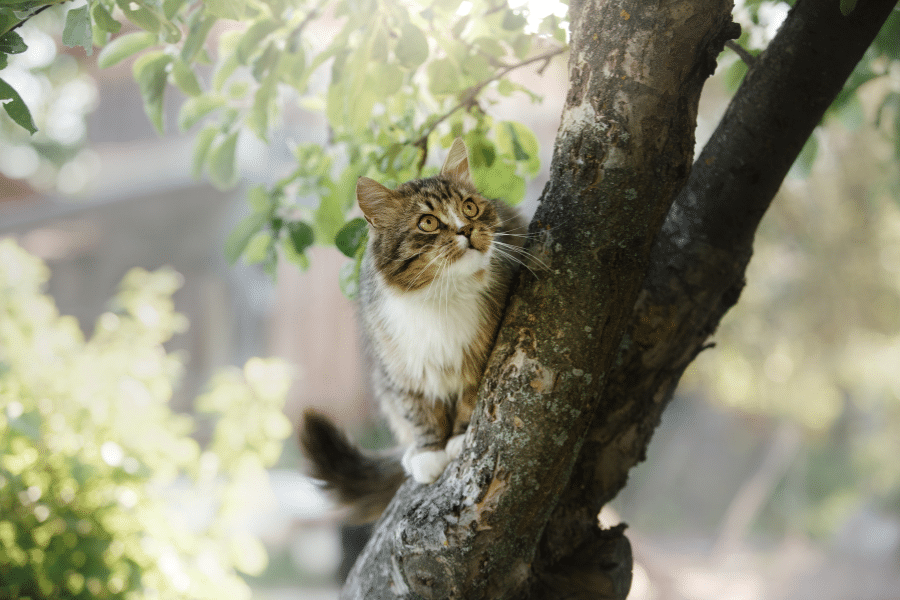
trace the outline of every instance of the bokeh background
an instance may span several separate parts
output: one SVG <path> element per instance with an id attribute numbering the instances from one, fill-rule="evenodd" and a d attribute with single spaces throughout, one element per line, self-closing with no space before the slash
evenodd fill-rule
<path id="1" fill-rule="evenodd" d="M 686 375 L 651 444 L 647 461 L 635 469 L 625 490 L 600 517 L 605 525 L 627 521 L 636 556 L 633 600 L 900 599 L 900 172 L 891 137 L 874 125 L 885 90 L 900 91 L 897 68 L 861 87 L 837 116 L 818 128 L 762 223 L 742 298 Z M 385 432 L 369 393 L 357 346 L 353 303 L 340 292 L 338 270 L 349 260 L 333 248 L 313 248 L 309 271 L 282 260 L 273 278 L 258 265 L 228 264 L 222 251 L 227 236 L 246 211 L 246 189 L 256 182 L 270 182 L 291 165 L 287 140 L 328 140 L 326 119 L 297 107 L 285 107 L 285 125 L 265 144 L 251 136 L 240 136 L 237 153 L 242 185 L 226 192 L 191 176 L 193 132 L 158 134 L 148 120 L 128 62 L 100 71 L 84 52 L 60 44 L 61 16 L 50 11 L 19 30 L 30 47 L 2 72 L 24 98 L 42 128 L 35 144 L 6 122 L 0 136 L 0 245 L 13 243 L 46 265 L 48 272 L 10 246 L 0 253 L 7 294 L 26 264 L 63 316 L 90 338 L 113 328 L 113 317 L 147 325 L 140 308 L 150 306 L 173 321 L 151 341 L 178 362 L 173 385 L 159 394 L 173 415 L 141 418 L 138 395 L 121 392 L 110 397 L 134 432 L 142 429 L 147 444 L 171 442 L 170 417 L 190 416 L 184 435 L 197 441 L 175 460 L 202 462 L 217 431 L 210 409 L 240 430 L 240 410 L 207 400 L 210 380 L 244 389 L 243 401 L 258 401 L 253 369 L 271 368 L 290 385 L 282 414 L 294 426 L 307 406 L 326 412 L 368 445 L 384 444 Z M 294 436 L 277 418 L 268 433 L 285 439 L 276 450 L 262 448 L 252 476 L 232 480 L 237 514 L 219 533 L 263 546 L 256 559 L 233 558 L 256 599 L 335 598 L 341 564 L 356 532 L 340 529 L 340 516 L 304 475 Z M 541 143 L 541 173 L 529 183 L 522 211 L 532 212 L 545 181 L 566 87 L 565 59 L 556 59 L 540 76 L 525 68 L 514 77 L 544 97 L 539 105 L 516 95 L 496 99 L 504 117 L 530 126 Z M 736 56 L 725 52 L 704 91 L 697 137 L 701 147 L 724 109 L 741 69 Z M 750 48 L 763 48 L 788 10 L 784 3 L 767 2 L 753 24 Z M 157 498 L 187 523 L 207 520 L 223 507 L 181 503 L 167 492 Z M 9 428 L 28 409 L 1 395 L 6 454 L 15 455 Z M 110 468 L 123 461 L 99 433 L 92 443 Z M 182 98 L 172 92 L 164 106 L 169 122 L 175 122 Z M 41 500 L 27 495 L 14 497 L 23 506 L 38 506 Z M 220 441 L 219 458 L 227 464 L 229 441 Z M 246 362 L 256 356 L 281 358 L 281 363 Z M 133 286 L 119 293 L 123 277 Z M 552 3 L 533 10 L 560 10 Z"/>

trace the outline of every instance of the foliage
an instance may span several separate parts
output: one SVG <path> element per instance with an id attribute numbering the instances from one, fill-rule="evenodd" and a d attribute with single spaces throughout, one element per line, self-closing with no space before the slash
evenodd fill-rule
<path id="1" fill-rule="evenodd" d="M 278 253 L 305 267 L 305 250 L 311 243 L 333 244 L 353 205 L 355 181 L 361 175 L 372 175 L 391 184 L 431 172 L 426 158 L 437 139 L 447 148 L 455 135 L 464 135 L 471 149 L 474 176 L 485 192 L 516 204 L 524 196 L 524 179 L 539 169 L 537 137 L 524 125 L 490 116 L 490 107 L 497 98 L 518 93 L 539 97 L 508 78 L 515 69 L 532 65 L 540 69 L 565 50 L 565 23 L 557 13 L 538 16 L 526 6 L 512 7 L 503 2 L 440 0 L 418 4 L 388 0 L 353 0 L 200 2 L 183 0 L 89 0 L 86 5 L 73 5 L 67 14 L 62 42 L 87 49 L 101 45 L 97 63 L 105 68 L 137 55 L 132 66 L 149 118 L 161 132 L 165 128 L 163 102 L 169 84 L 186 96 L 178 118 L 179 129 L 197 131 L 193 170 L 224 189 L 238 182 L 236 155 L 241 137 L 250 134 L 268 142 L 285 106 L 324 113 L 331 133 L 327 145 L 303 141 L 292 147 L 297 167 L 277 181 L 249 191 L 250 214 L 229 239 L 227 252 L 232 261 L 243 255 L 249 263 L 261 262 L 272 272 Z M 22 39 L 13 28 L 52 1 L 21 0 L 0 6 L 6 52 L 23 50 Z M 13 101 L 5 106 L 16 120 L 25 123 L 21 105 Z M 301 208 L 306 197 L 319 199 L 315 210 Z"/>
<path id="2" fill-rule="evenodd" d="M 78 193 L 89 184 L 97 169 L 96 160 L 92 151 L 85 146 L 87 128 L 85 118 L 96 107 L 97 90 L 85 64 L 70 53 L 61 52 L 56 41 L 64 33 L 64 11 L 59 6 L 34 17 L 26 26 L 6 33 L 0 39 L 0 103 L 5 98 L 11 99 L 4 106 L 13 119 L 0 116 L 0 171 L 9 178 L 26 180 L 35 189 L 41 191 L 55 189 L 66 194 Z"/>
<path id="3" fill-rule="evenodd" d="M 470 147 L 475 178 L 486 194 L 517 203 L 524 195 L 524 180 L 539 169 L 537 137 L 524 124 L 504 120 L 491 109 L 497 98 L 522 92 L 535 101 L 540 97 L 508 77 L 517 68 L 532 66 L 542 70 L 551 59 L 565 50 L 565 6 L 500 0 L 423 0 L 414 3 L 391 0 L 252 0 L 201 2 L 194 0 L 89 0 L 69 6 L 62 34 L 63 44 L 83 47 L 88 54 L 99 45 L 98 65 L 109 67 L 136 56 L 132 68 L 151 121 L 161 131 L 165 129 L 163 103 L 169 85 L 179 89 L 185 98 L 178 119 L 178 129 L 195 131 L 194 173 L 225 189 L 238 181 L 237 151 L 242 136 L 253 135 L 264 141 L 299 109 L 324 114 L 330 130 L 327 142 L 297 142 L 292 149 L 297 166 L 277 180 L 249 191 L 250 213 L 228 239 L 226 254 L 233 261 L 241 257 L 273 272 L 279 255 L 305 268 L 306 250 L 312 243 L 332 245 L 352 214 L 355 180 L 365 174 L 390 184 L 432 172 L 426 159 L 436 140 L 446 148 L 456 135 L 464 135 Z M 900 97 L 889 84 L 900 65 L 900 17 L 896 11 L 828 113 L 861 123 L 860 88 L 878 86 L 881 99 L 875 120 L 900 155 Z M 768 0 L 744 0 L 736 5 L 735 18 L 745 29 L 739 42 L 756 55 L 767 45 L 790 4 Z M 57 0 L 5 0 L 0 7 L 0 69 L 10 55 L 24 51 L 25 42 L 15 29 L 41 10 L 61 3 Z M 13 121 L 31 132 L 36 124 L 13 86 L 0 83 L 3 104 Z M 748 66 L 727 51 L 724 57 L 732 87 L 741 79 Z M 798 170 L 806 173 L 819 150 L 814 135 L 798 161 Z M 350 265 L 342 279 L 345 289 L 352 286 Z M 839 1 L 843 12 L 852 12 L 853 2 Z"/>
<path id="4" fill-rule="evenodd" d="M 210 441 L 202 447 L 191 435 L 197 425 L 193 417 L 173 412 L 167 405 L 181 369 L 181 357 L 167 353 L 162 345 L 187 324 L 173 309 L 171 295 L 179 284 L 175 272 L 132 270 L 126 277 L 110 311 L 99 317 L 93 336 L 86 340 L 73 317 L 60 316 L 51 300 L 41 290 L 48 276 L 45 266 L 9 240 L 0 241 L 0 585 L 0 598 L 248 598 L 249 590 L 237 571 L 254 574 L 265 567 L 265 550 L 241 526 L 248 510 L 247 490 L 256 490 L 262 499 L 267 489 L 266 466 L 274 463 L 291 428 L 281 411 L 288 384 L 286 369 L 280 362 L 251 359 L 243 369 L 218 374 L 196 406 L 214 425 Z"/>

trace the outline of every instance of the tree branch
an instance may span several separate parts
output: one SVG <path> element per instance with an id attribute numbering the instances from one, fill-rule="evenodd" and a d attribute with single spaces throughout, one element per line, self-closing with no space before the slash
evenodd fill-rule
<path id="1" fill-rule="evenodd" d="M 798 0 L 775 39 L 750 70 L 710 141 L 694 164 L 688 183 L 676 198 L 653 249 L 653 257 L 620 352 L 620 364 L 613 372 L 567 489 L 547 527 L 538 572 L 572 555 L 594 526 L 597 512 L 624 487 L 629 469 L 643 459 L 652 434 L 682 374 L 740 294 L 756 228 L 802 146 L 889 15 L 896 0 L 872 0 L 858 5 L 848 18 L 840 15 L 838 2 Z"/>
<path id="2" fill-rule="evenodd" d="M 756 57 L 739 44 L 733 40 L 727 40 L 724 46 L 730 49 L 749 67 L 754 65 L 756 61 Z"/>

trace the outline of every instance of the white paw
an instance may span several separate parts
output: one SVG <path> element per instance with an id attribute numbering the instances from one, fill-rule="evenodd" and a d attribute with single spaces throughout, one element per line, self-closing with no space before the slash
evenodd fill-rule
<path id="1" fill-rule="evenodd" d="M 465 432 L 452 437 L 447 442 L 445 450 L 448 456 L 448 460 L 454 460 L 459 456 L 464 446 L 465 438 Z"/>
<path id="2" fill-rule="evenodd" d="M 411 475 L 416 482 L 426 484 L 432 483 L 439 477 L 450 460 L 444 450 L 419 450 L 411 447 L 405 452 L 402 463 L 407 472 Z"/>

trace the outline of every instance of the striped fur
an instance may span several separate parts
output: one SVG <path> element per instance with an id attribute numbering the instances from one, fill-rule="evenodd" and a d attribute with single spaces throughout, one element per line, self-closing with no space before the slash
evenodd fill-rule
<path id="1" fill-rule="evenodd" d="M 361 268 L 359 317 L 373 369 L 372 380 L 375 394 L 399 444 L 406 447 L 401 464 L 420 483 L 432 483 L 460 450 L 475 403 L 477 388 L 503 312 L 509 285 L 518 262 L 510 250 L 518 250 L 521 246 L 523 223 L 517 213 L 505 204 L 479 196 L 470 177 L 466 147 L 460 138 L 455 141 L 439 176 L 411 181 L 391 190 L 370 179 L 360 177 L 356 197 L 370 226 L 368 246 Z M 314 463 L 329 463 L 325 456 L 317 458 L 309 446 L 328 447 L 327 443 L 306 444 Z M 332 477 L 329 486 L 347 485 L 346 478 Z M 357 463 L 356 472 L 377 475 L 378 469 L 367 470 Z M 372 482 L 358 482 L 359 489 L 378 489 Z M 340 491 L 339 498 L 356 499 L 354 492 Z M 384 478 L 386 486 L 398 486 L 397 479 Z"/>

